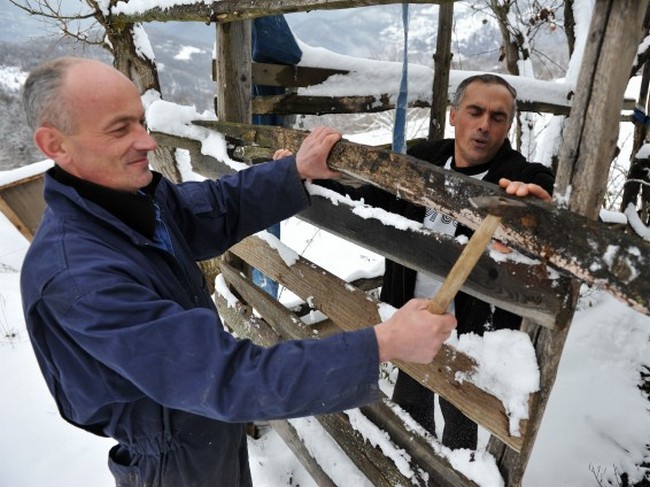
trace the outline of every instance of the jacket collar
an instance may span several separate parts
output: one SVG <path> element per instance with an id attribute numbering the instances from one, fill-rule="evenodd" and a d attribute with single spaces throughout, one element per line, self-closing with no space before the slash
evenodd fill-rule
<path id="1" fill-rule="evenodd" d="M 132 193 L 111 189 L 79 178 L 66 172 L 56 164 L 49 173 L 58 182 L 74 189 L 83 198 L 100 206 L 134 230 L 151 239 L 154 235 L 156 223 L 155 203 L 153 197 L 154 192 L 162 176 L 159 172 L 153 172 L 153 181 L 137 193 Z"/>

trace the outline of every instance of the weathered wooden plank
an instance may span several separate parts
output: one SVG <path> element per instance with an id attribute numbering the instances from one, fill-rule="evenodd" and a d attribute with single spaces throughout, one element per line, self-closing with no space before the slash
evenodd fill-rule
<path id="1" fill-rule="evenodd" d="M 290 87 L 306 87 L 319 84 L 325 81 L 331 76 L 339 74 L 349 74 L 347 70 L 323 68 L 292 65 L 283 65 L 253 62 L 251 67 L 253 84 L 269 86 Z"/>
<path id="2" fill-rule="evenodd" d="M 642 25 L 648 1 L 630 1 L 598 0 L 594 9 L 591 26 L 592 32 L 581 62 L 581 67 L 573 104 L 577 110 L 566 127 L 559 158 L 556 187 L 568 189 L 564 198 L 573 202 L 572 210 L 593 219 L 597 218 L 606 189 L 610 165 L 615 153 L 619 130 L 618 115 L 622 107 L 624 93 L 629 80 L 627 67 L 631 65 L 636 54 L 636 49 L 643 37 Z M 623 68 L 612 70 L 612 66 Z M 576 180 L 581 184 L 570 184 Z"/>
<path id="3" fill-rule="evenodd" d="M 372 95 L 360 96 L 318 96 L 300 95 L 293 93 L 282 95 L 257 96 L 252 99 L 252 112 L 258 114 L 276 114 L 280 115 L 299 114 L 317 115 L 330 114 L 371 113 L 381 112 L 395 108 L 395 103 L 391 100 L 391 96 L 387 94 L 376 96 Z M 425 101 L 417 100 L 409 100 L 408 107 L 427 107 L 431 104 Z"/>
<path id="4" fill-rule="evenodd" d="M 228 322 L 232 321 L 234 327 L 238 334 L 252 339 L 257 343 L 267 346 L 272 345 L 282 338 L 287 339 L 303 339 L 311 337 L 308 327 L 292 327 L 296 317 L 230 266 L 224 266 L 226 280 L 245 296 L 245 299 L 252 298 L 255 309 L 263 308 L 274 323 L 275 331 L 271 331 L 265 320 L 255 318 L 256 325 L 252 326 L 242 315 L 236 316 L 236 309 L 241 306 L 225 308 L 225 300 L 217 294 L 217 304 L 222 315 L 227 316 Z M 408 433 L 405 423 L 385 405 L 386 397 L 383 401 L 363 407 L 363 412 L 367 417 L 390 435 L 392 441 L 406 450 L 413 459 L 412 470 L 416 473 L 419 469 L 430 473 L 431 479 L 452 487 L 471 487 L 476 485 L 453 468 L 447 459 L 415 433 Z M 350 427 L 349 423 L 343 414 L 320 416 L 317 419 L 354 462 L 375 485 L 410 485 L 419 478 L 411 479 L 405 484 L 399 472 L 395 472 L 394 465 L 364 440 L 358 432 Z M 265 326 L 269 329 L 258 336 L 259 329 Z M 276 339 L 268 339 L 277 332 Z M 244 307 L 244 313 L 248 313 L 248 308 Z"/>
<path id="5" fill-rule="evenodd" d="M 344 330 L 350 331 L 377 324 L 381 321 L 378 310 L 379 302 L 311 262 L 300 257 L 289 267 L 274 249 L 258 237 L 252 236 L 231 248 L 232 252 L 268 276 L 284 285 L 301 298 L 309 301 Z M 456 380 L 456 373 L 460 372 L 467 377 L 476 367 L 471 358 L 444 344 L 432 364 L 425 365 L 397 362 L 393 362 L 425 386 L 441 395 L 458 407 L 464 414 L 474 421 L 481 424 L 514 450 L 521 449 L 522 437 L 514 437 L 510 435 L 507 415 L 502 404 L 498 399 L 466 381 L 461 383 Z M 258 299 L 254 301 L 255 295 L 245 288 L 246 284 L 241 276 L 231 274 L 222 267 L 225 276 L 238 290 L 265 318 L 274 327 L 283 327 L 281 334 L 290 334 L 301 323 L 281 316 L 270 316 L 278 310 L 273 305 Z M 520 431 L 525 435 L 527 421 L 522 421 Z"/>
<path id="6" fill-rule="evenodd" d="M 0 210 L 21 233 L 24 237 L 31 241 L 40 223 L 45 204 L 43 197 L 43 174 L 39 174 L 10 183 L 4 186 L 0 187 Z"/>
<path id="7" fill-rule="evenodd" d="M 299 12 L 306 12 L 316 9 L 324 10 L 352 8 L 375 5 L 388 5 L 402 2 L 394 0 L 257 0 L 253 2 L 249 0 L 222 0 L 209 3 L 198 2 L 193 4 L 177 4 L 164 7 L 155 7 L 143 12 L 138 12 L 126 14 L 122 12 L 112 13 L 113 25 L 118 32 L 129 24 L 144 22 L 195 21 L 206 23 L 216 22 L 221 23 L 226 23 L 252 19 L 265 16 Z M 411 0 L 412 4 L 439 4 L 452 3 L 459 0 Z"/>
<path id="8" fill-rule="evenodd" d="M 388 433 L 393 441 L 411 455 L 415 461 L 429 476 L 428 485 L 436 486 L 441 485 L 448 487 L 471 487 L 477 485 L 464 475 L 451 467 L 447 459 L 440 456 L 423 437 L 410 431 L 410 430 L 385 401 L 360 408 L 364 415 L 380 428 Z"/>
<path id="9" fill-rule="evenodd" d="M 252 29 L 250 20 L 231 24 L 221 24 L 217 26 L 217 52 L 216 75 L 217 91 L 215 112 L 220 120 L 232 122 L 239 122 L 250 123 L 252 119 L 251 110 L 252 85 L 251 78 L 251 35 Z"/>
<path id="10" fill-rule="evenodd" d="M 343 113 L 360 113 L 366 111 L 382 111 L 395 108 L 391 100 L 396 94 L 386 93 L 379 95 L 371 93 L 365 96 L 314 96 L 291 93 L 284 95 L 279 95 L 253 98 L 253 109 L 255 113 L 266 114 L 312 114 Z M 304 87 L 322 83 L 333 74 L 345 75 L 350 72 L 344 70 L 296 65 L 281 65 L 258 63 L 253 63 L 252 71 L 255 84 L 268 84 L 273 86 Z M 536 100 L 517 100 L 517 110 L 524 112 L 548 113 L 567 116 L 571 113 L 572 102 L 570 98 L 560 104 Z M 450 104 L 454 86 L 442 79 L 439 88 L 435 87 L 432 97 L 409 99 L 409 106 L 427 108 L 431 106 L 431 99 L 435 100 L 436 109 L 438 113 Z M 635 105 L 635 99 L 627 98 L 622 101 L 622 110 L 632 110 Z M 449 68 L 446 64 L 436 65 L 433 78 L 435 82 L 435 74 Z M 619 120 L 623 121 L 632 119 L 629 115 L 619 114 Z M 518 83 L 518 77 L 508 80 L 516 87 Z M 445 8 L 450 9 L 452 5 L 446 5 L 441 8 L 441 15 Z M 394 76 L 399 76 L 397 70 Z M 370 103 L 370 110 L 366 109 Z"/>
<path id="11" fill-rule="evenodd" d="M 335 205 L 325 198 L 313 195 L 311 206 L 300 213 L 297 217 L 419 272 L 425 273 L 439 279 L 444 279 L 465 246 L 452 237 L 437 235 L 433 233 L 399 229 L 385 225 L 380 220 L 359 217 L 343 204 Z M 557 327 L 558 317 L 564 310 L 568 290 L 566 277 L 549 278 L 549 271 L 545 263 L 525 263 L 509 261 L 497 262 L 485 254 L 479 261 L 462 288 L 464 292 L 549 328 Z"/>
<path id="12" fill-rule="evenodd" d="M 503 261 L 493 260 L 492 253 L 485 252 L 463 287 L 464 292 L 552 329 L 556 328 L 561 320 L 567 299 L 568 279 L 561 274 L 554 274 L 553 268 L 549 269 L 545 260 Z M 372 250 L 408 267 L 443 280 L 465 246 L 453 238 L 407 230 L 402 232 L 375 220 L 344 215 L 345 207 L 332 205 L 327 202 L 322 204 L 318 197 L 312 197 L 312 206 L 301 213 L 299 217 L 323 226 L 323 219 L 339 218 L 325 227 L 337 235 L 347 238 L 351 235 L 360 234 L 357 243 L 368 246 Z"/>
<path id="13" fill-rule="evenodd" d="M 496 237 L 521 250 L 536 255 L 584 282 L 602 288 L 640 312 L 650 315 L 650 268 L 645 259 L 650 253 L 650 244 L 635 236 L 619 232 L 582 215 L 533 199 L 526 199 L 525 205 L 505 219 Z M 488 195 L 504 196 L 504 192 L 494 185 L 428 164 L 413 157 L 342 140 L 335 145 L 328 160 L 330 167 L 379 187 L 409 201 L 447 213 L 462 224 L 476 229 L 483 216 L 470 205 L 470 198 Z M 209 127 L 240 139 L 249 144 L 254 142 L 271 147 L 284 147 L 296 152 L 307 133 L 290 129 L 262 126 L 239 126 L 209 121 L 196 121 L 200 125 Z"/>
<path id="14" fill-rule="evenodd" d="M 429 131 L 428 139 L 431 140 L 443 139 L 445 130 L 447 108 L 449 96 L 449 84 L 451 61 L 452 57 L 451 48 L 453 24 L 453 12 L 454 8 L 453 4 L 448 4 L 439 6 L 438 17 L 438 32 L 436 38 L 436 50 L 433 57 L 434 61 L 434 73 L 432 87 L 432 105 L 430 113 Z"/>
<path id="15" fill-rule="evenodd" d="M 276 114 L 280 115 L 301 114 L 319 115 L 337 113 L 341 114 L 348 113 L 370 113 L 386 111 L 395 108 L 395 104 L 392 100 L 395 96 L 389 94 L 357 96 L 314 96 L 291 93 L 284 95 L 258 96 L 252 98 L 252 112 L 258 114 Z M 547 113 L 569 116 L 571 110 L 570 106 L 539 102 L 523 101 L 517 101 L 518 110 L 525 111 Z M 430 100 L 414 98 L 409 100 L 408 104 L 409 108 L 427 108 L 431 106 Z"/>

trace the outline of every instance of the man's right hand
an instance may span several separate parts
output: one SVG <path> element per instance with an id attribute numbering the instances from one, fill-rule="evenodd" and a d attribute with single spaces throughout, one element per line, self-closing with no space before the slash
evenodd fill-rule
<path id="1" fill-rule="evenodd" d="M 396 311 L 390 318 L 374 327 L 378 342 L 380 363 L 395 359 L 408 362 L 425 364 L 431 363 L 442 345 L 449 337 L 456 326 L 456 319 L 452 314 L 436 315 L 431 313 L 426 309 L 430 300 L 422 299 L 412 299 L 401 308 Z"/>
<path id="2" fill-rule="evenodd" d="M 327 164 L 327 159 L 332 148 L 341 138 L 342 134 L 338 131 L 328 127 L 320 126 L 313 129 L 303 141 L 296 155 L 296 167 L 301 178 L 306 180 L 335 178 L 341 175 L 339 172 L 331 170 Z"/>

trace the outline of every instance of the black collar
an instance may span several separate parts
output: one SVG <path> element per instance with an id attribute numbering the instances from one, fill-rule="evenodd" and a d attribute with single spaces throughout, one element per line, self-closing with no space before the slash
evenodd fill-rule
<path id="1" fill-rule="evenodd" d="M 136 231 L 149 238 L 153 239 L 156 223 L 156 219 L 153 195 L 156 187 L 162 176 L 159 172 L 153 172 L 153 181 L 137 193 L 133 193 L 114 190 L 79 178 L 68 173 L 56 164 L 51 172 L 52 177 L 62 184 L 72 187 L 85 199 L 97 204 Z"/>

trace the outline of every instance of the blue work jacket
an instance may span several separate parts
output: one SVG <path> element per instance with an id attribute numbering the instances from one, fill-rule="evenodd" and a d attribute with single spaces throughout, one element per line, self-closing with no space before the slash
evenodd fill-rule
<path id="1" fill-rule="evenodd" d="M 160 220 L 170 240 L 163 246 L 135 230 L 103 207 L 81 196 L 77 190 L 46 173 L 44 195 L 48 207 L 22 266 L 21 283 L 24 312 L 31 341 L 43 375 L 63 417 L 77 426 L 119 441 L 110 454 L 109 465 L 120 485 L 198 486 L 250 484 L 243 422 L 318 414 L 355 407 L 378 399 L 378 348 L 373 328 L 320 340 L 283 342 L 267 349 L 235 338 L 223 328 L 196 261 L 216 257 L 236 242 L 298 212 L 310 203 L 297 171 L 293 157 L 255 166 L 219 180 L 174 184 L 159 175 L 151 194 L 158 207 Z"/>

